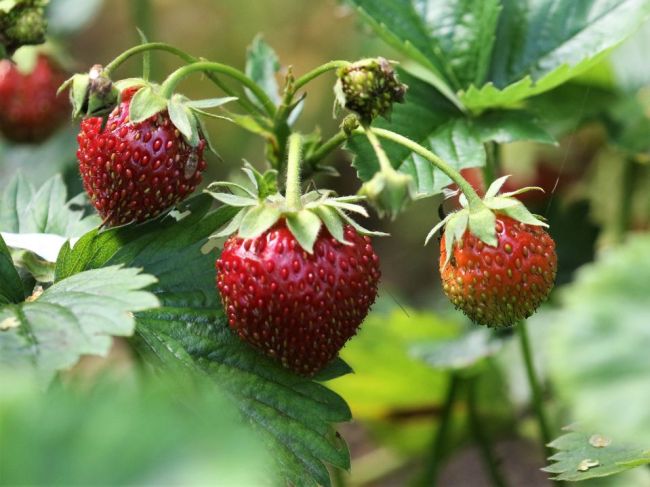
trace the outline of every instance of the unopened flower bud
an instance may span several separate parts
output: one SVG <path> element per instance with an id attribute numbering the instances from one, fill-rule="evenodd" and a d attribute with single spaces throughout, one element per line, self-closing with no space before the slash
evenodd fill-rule
<path id="1" fill-rule="evenodd" d="M 406 85 L 400 83 L 390 62 L 380 57 L 361 60 L 339 69 L 337 73 L 338 79 L 335 88 L 335 92 L 338 104 L 359 115 L 362 122 L 368 123 L 378 116 L 389 116 L 394 103 L 402 103 L 407 89 Z"/>
<path id="2" fill-rule="evenodd" d="M 377 210 L 378 214 L 382 217 L 386 215 L 393 219 L 402 211 L 407 207 L 411 200 L 411 196 L 413 184 L 413 180 L 411 176 L 394 170 L 387 171 L 381 170 L 374 175 L 372 179 L 363 184 L 358 194 L 364 195 L 372 206 Z"/>

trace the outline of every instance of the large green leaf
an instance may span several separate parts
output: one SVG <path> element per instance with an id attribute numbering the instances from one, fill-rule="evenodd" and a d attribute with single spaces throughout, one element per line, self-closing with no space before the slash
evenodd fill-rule
<path id="1" fill-rule="evenodd" d="M 548 332 L 551 339 L 551 377 L 562 400 L 571 407 L 573 417 L 588 429 L 634 444 L 650 445 L 650 409 L 646 406 L 650 401 L 650 345 L 648 296 L 650 292 L 650 235 L 631 237 L 626 244 L 604 253 L 596 263 L 584 267 L 578 272 L 576 281 L 562 290 L 562 308 L 552 321 L 557 324 Z"/>
<path id="2" fill-rule="evenodd" d="M 431 71 L 436 81 L 434 86 L 451 99 L 457 100 L 445 91 L 444 87 L 451 87 L 464 105 L 474 113 L 496 107 L 511 107 L 525 99 L 548 90 L 580 74 L 596 64 L 614 47 L 635 31 L 650 16 L 650 0 L 492 0 L 479 2 L 470 0 L 350 0 L 378 34 L 408 57 Z"/>
<path id="3" fill-rule="evenodd" d="M 390 121 L 378 121 L 376 125 L 399 133 L 430 149 L 457 170 L 485 165 L 486 156 L 484 143 L 492 141 L 503 143 L 525 140 L 531 140 L 544 143 L 553 143 L 554 139 L 540 127 L 533 116 L 523 111 L 505 110 L 487 112 L 478 117 L 470 118 L 463 115 L 426 83 L 401 70 L 400 78 L 410 86 L 405 104 L 395 106 Z M 397 169 L 411 175 L 415 181 L 417 197 L 431 196 L 438 193 L 451 182 L 448 177 L 436 169 L 425 159 L 391 142 L 382 141 L 390 160 Z M 358 136 L 348 142 L 348 148 L 355 154 L 354 165 L 361 180 L 368 181 L 380 168 L 373 150 L 363 136 Z"/>
<path id="4" fill-rule="evenodd" d="M 0 305 L 11 303 L 18 303 L 22 301 L 24 297 L 23 292 L 23 286 L 17 271 L 13 263 L 9 250 L 6 246 L 4 240 L 0 236 Z M 3 328 L 2 323 L 0 323 L 0 330 Z"/>
<path id="5" fill-rule="evenodd" d="M 115 264 L 141 267 L 160 278 L 158 284 L 152 288 L 163 304 L 160 309 L 138 314 L 135 346 L 147 360 L 160 367 L 198 370 L 207 375 L 219 389 L 230 397 L 241 412 L 267 439 L 275 460 L 279 476 L 296 485 L 329 485 L 329 477 L 324 462 L 343 468 L 349 468 L 349 457 L 346 445 L 336 434 L 331 424 L 350 420 L 350 410 L 340 397 L 316 382 L 295 375 L 260 354 L 239 340 L 230 330 L 222 310 L 215 284 L 215 252 L 202 253 L 201 249 L 211 234 L 226 223 L 236 210 L 223 208 L 215 212 L 208 212 L 212 199 L 204 194 L 189 200 L 179 208 L 183 214 L 190 210 L 189 215 L 177 222 L 170 216 L 145 225 L 92 233 L 81 239 L 74 248 L 64 247 L 60 256 L 57 271 L 58 278 L 92 267 Z M 345 368 L 335 363 L 334 375 L 347 372 Z"/>
<path id="6" fill-rule="evenodd" d="M 554 463 L 542 470 L 556 475 L 555 479 L 563 481 L 578 481 L 615 475 L 633 468 L 650 464 L 650 450 L 645 450 L 623 444 L 612 439 L 598 434 L 591 435 L 576 431 L 571 431 L 549 443 L 549 447 L 560 450 L 549 459 Z"/>
<path id="7" fill-rule="evenodd" d="M 37 191 L 26 178 L 19 172 L 9 182 L 0 199 L 0 231 L 12 233 L 54 234 L 66 237 L 78 237 L 99 224 L 101 220 L 96 216 L 86 216 L 82 207 L 84 200 L 80 197 L 67 201 L 67 190 L 62 178 L 58 175 L 50 179 Z"/>
<path id="8" fill-rule="evenodd" d="M 0 308 L 0 367 L 26 367 L 32 370 L 42 384 L 48 384 L 56 371 L 68 368 L 74 365 L 82 355 L 107 355 L 112 343 L 112 336 L 128 336 L 134 333 L 135 321 L 131 313 L 158 306 L 158 300 L 151 293 L 140 290 L 155 282 L 155 277 L 140 273 L 139 269 L 125 269 L 118 266 L 112 266 L 101 269 L 91 270 L 67 278 L 53 285 L 33 300 L 20 304 L 8 304 Z"/>

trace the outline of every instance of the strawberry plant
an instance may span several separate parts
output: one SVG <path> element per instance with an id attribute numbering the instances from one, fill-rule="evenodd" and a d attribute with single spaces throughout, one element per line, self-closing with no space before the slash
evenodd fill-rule
<path id="1" fill-rule="evenodd" d="M 242 64 L 220 45 L 195 56 L 191 41 L 151 42 L 164 18 L 149 0 L 133 1 L 133 45 L 120 52 L 105 30 L 117 12 L 95 0 L 0 0 L 0 253 L 0 485 L 176 483 L 207 485 L 523 485 L 512 469 L 523 469 L 532 486 L 605 478 L 606 485 L 647 485 L 649 457 L 647 354 L 648 219 L 648 71 L 638 57 L 648 33 L 650 0 L 474 1 L 348 0 L 336 10 L 354 21 L 309 13 L 365 46 L 344 42 L 346 57 L 308 68 L 287 59 L 295 41 L 277 53 L 261 35 L 254 36 Z M 277 0 L 279 10 L 307 26 L 310 17 L 294 2 Z M 196 2 L 177 8 L 200 19 L 217 8 Z M 465 468 L 467 451 L 477 453 L 479 474 Z M 88 65 L 74 73 L 65 46 Z M 35 453 L 48 464 L 28 467 Z M 73 41 L 90 32 L 88 48 Z"/>

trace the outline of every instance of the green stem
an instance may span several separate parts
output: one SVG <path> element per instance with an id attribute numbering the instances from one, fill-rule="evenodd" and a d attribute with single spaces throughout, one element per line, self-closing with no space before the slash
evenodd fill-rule
<path id="1" fill-rule="evenodd" d="M 392 165 L 376 134 L 370 127 L 366 126 L 362 126 L 362 130 L 364 131 L 366 136 L 372 147 L 379 161 L 381 171 L 385 173 L 388 172 L 396 172 Z"/>
<path id="2" fill-rule="evenodd" d="M 108 76 L 125 62 L 133 56 L 141 53 L 155 50 L 164 51 L 174 55 L 186 62 L 191 64 L 203 61 L 203 59 L 195 57 L 169 44 L 160 42 L 152 42 L 135 46 L 122 53 L 107 65 L 104 70 Z M 227 96 L 237 96 L 237 93 L 224 84 L 213 72 L 205 72 L 206 77 L 222 90 Z M 250 113 L 264 113 L 262 109 L 253 104 L 244 97 L 238 97 L 238 102 L 244 109 Z"/>
<path id="3" fill-rule="evenodd" d="M 310 71 L 304 75 L 297 79 L 293 85 L 292 93 L 295 93 L 305 85 L 321 75 L 332 70 L 347 66 L 351 63 L 344 60 L 335 60 L 324 64 Z"/>
<path id="4" fill-rule="evenodd" d="M 243 85 L 250 90 L 253 95 L 259 100 L 269 116 L 273 117 L 275 113 L 275 105 L 259 85 L 252 80 L 244 73 L 237 69 L 225 64 L 205 61 L 201 61 L 183 66 L 171 73 L 163 83 L 161 87 L 160 95 L 166 98 L 170 98 L 176 87 L 183 79 L 192 74 L 197 72 L 208 73 L 217 73 L 225 75 L 237 80 Z"/>
<path id="5" fill-rule="evenodd" d="M 523 319 L 516 327 L 526 371 L 531 393 L 533 405 L 537 419 L 541 437 L 542 436 L 544 452 L 547 458 L 552 455 L 552 450 L 547 446 L 552 440 L 549 424 L 546 415 L 543 403 L 543 399 L 542 388 L 540 383 L 534 366 L 532 352 L 526 323 Z"/>
<path id="6" fill-rule="evenodd" d="M 484 183 L 486 188 L 498 177 L 499 171 L 499 164 L 496 156 L 496 152 L 497 148 L 494 142 L 487 142 L 484 144 L 484 148 L 486 155 L 486 163 L 483 168 L 483 175 Z"/>
<path id="7" fill-rule="evenodd" d="M 478 379 L 475 377 L 470 380 L 467 400 L 469 421 L 472 433 L 478 445 L 493 486 L 498 487 L 506 487 L 506 482 L 499 468 L 498 462 L 492 450 L 490 441 L 482 427 L 481 420 L 478 412 L 477 403 L 477 385 Z"/>
<path id="8" fill-rule="evenodd" d="M 453 371 L 451 374 L 446 396 L 440 419 L 440 424 L 432 444 L 429 457 L 424 470 L 420 478 L 415 484 L 420 487 L 432 487 L 436 485 L 441 464 L 447 442 L 453 416 L 453 409 L 458 393 L 461 380 L 460 376 Z"/>
<path id="9" fill-rule="evenodd" d="M 302 208 L 301 199 L 300 166 L 301 159 L 302 137 L 299 133 L 293 133 L 289 138 L 289 143 L 286 182 L 286 196 L 287 206 L 290 211 L 298 211 Z"/>
<path id="10" fill-rule="evenodd" d="M 373 128 L 370 130 L 379 137 L 395 142 L 405 147 L 421 156 L 430 162 L 448 176 L 453 182 L 457 184 L 467 199 L 470 208 L 479 208 L 483 207 L 483 202 L 471 185 L 454 169 L 432 152 L 426 149 L 419 144 L 397 133 L 385 129 Z M 357 129 L 354 133 L 363 133 L 363 130 Z"/>
<path id="11" fill-rule="evenodd" d="M 320 161 L 332 152 L 337 149 L 348 139 L 348 135 L 342 130 L 334 135 L 329 139 L 319 146 L 305 161 L 306 164 L 313 165 Z"/>

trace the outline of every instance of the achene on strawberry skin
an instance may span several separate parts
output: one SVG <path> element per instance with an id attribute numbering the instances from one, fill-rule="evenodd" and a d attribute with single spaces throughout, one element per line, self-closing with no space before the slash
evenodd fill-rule
<path id="1" fill-rule="evenodd" d="M 19 143 L 37 143 L 46 139 L 62 126 L 69 114 L 70 106 L 68 99 L 64 94 L 57 96 L 57 90 L 67 77 L 67 73 L 53 60 L 43 54 L 38 54 L 36 64 L 31 72 L 26 74 L 19 71 L 18 66 L 8 60 L 0 60 L 0 131 L 7 139 Z"/>
<path id="2" fill-rule="evenodd" d="M 121 102 L 109 116 L 102 130 L 102 118 L 94 117 L 83 120 L 78 138 L 79 147 L 77 155 L 83 183 L 93 205 L 105 222 L 113 226 L 134 222 L 140 222 L 154 217 L 181 201 L 194 191 L 202 179 L 201 173 L 206 169 L 203 153 L 206 143 L 203 138 L 195 149 L 187 143 L 171 121 L 167 111 L 159 113 L 140 123 L 129 123 L 129 108 L 132 97 L 140 87 L 132 87 L 123 91 Z"/>
<path id="3" fill-rule="evenodd" d="M 297 373 L 310 376 L 317 372 L 333 359 L 350 337 L 354 336 L 376 298 L 378 282 L 380 278 L 379 260 L 373 249 L 369 237 L 360 235 L 350 226 L 345 226 L 344 235 L 348 245 L 341 243 L 331 236 L 326 228 L 322 227 L 314 246 L 314 253 L 310 254 L 303 250 L 283 219 L 257 238 L 243 239 L 235 235 L 228 239 L 216 264 L 218 274 L 217 283 L 231 327 L 242 339 Z"/>
<path id="4" fill-rule="evenodd" d="M 455 306 L 460 309 L 474 322 L 492 327 L 512 326 L 521 320 L 531 316 L 548 295 L 553 287 L 557 268 L 557 259 L 554 241 L 542 227 L 524 224 L 502 214 L 497 214 L 496 225 L 498 245 L 494 247 L 487 245 L 466 230 L 461 240 L 455 244 L 448 263 L 444 237 L 441 241 L 440 268 L 444 292 Z"/>

